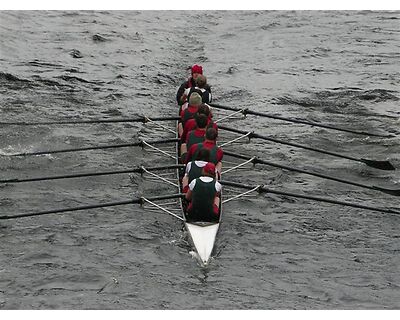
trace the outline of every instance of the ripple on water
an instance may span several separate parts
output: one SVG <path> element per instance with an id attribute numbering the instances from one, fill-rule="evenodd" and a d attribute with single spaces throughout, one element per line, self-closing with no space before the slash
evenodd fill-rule
<path id="1" fill-rule="evenodd" d="M 398 132 L 398 39 L 395 32 L 398 18 L 394 12 L 218 11 L 196 13 L 185 11 L 5 11 L 0 13 L 3 53 L 0 74 L 0 107 L 3 121 L 34 121 L 133 117 L 138 114 L 166 115 L 177 111 L 174 106 L 176 89 L 188 75 L 184 68 L 200 62 L 218 103 L 371 132 Z M 368 211 L 268 194 L 226 204 L 213 260 L 207 268 L 199 268 L 180 222 L 163 213 L 143 209 L 134 205 L 20 219 L 15 221 L 1 221 L 0 280 L 0 309 L 314 309 L 394 309 L 399 307 L 397 260 L 398 249 L 397 216 L 381 215 Z M 163 138 L 163 131 L 139 124 L 80 126 L 39 126 L 11 128 L 1 126 L 0 166 L 4 177 L 41 176 L 66 172 L 120 169 L 148 163 L 174 163 L 145 149 L 129 148 L 11 159 L 6 156 L 12 153 L 130 141 L 140 138 Z M 25 184 L 7 184 L 0 187 L 1 215 L 127 199 L 145 194 L 163 194 L 177 191 L 138 176 L 132 182 L 127 175 Z M 364 139 L 355 135 L 291 124 L 248 115 L 245 120 L 230 120 L 227 125 L 326 149 L 357 157 L 387 158 L 398 164 L 398 137 Z M 400 182 L 397 172 L 379 172 L 362 164 L 253 139 L 250 144 L 236 144 L 229 149 L 244 154 L 258 155 L 270 161 L 331 174 L 357 182 L 390 187 Z M 400 207 L 395 197 L 264 166 L 230 173 L 229 179 L 254 184 L 264 184 L 273 189 L 361 202 L 366 205 Z M 230 137 L 221 131 L 221 141 Z"/>

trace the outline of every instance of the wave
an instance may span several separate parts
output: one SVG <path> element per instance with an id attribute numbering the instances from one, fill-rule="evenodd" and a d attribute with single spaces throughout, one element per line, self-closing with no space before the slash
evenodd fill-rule
<path id="1" fill-rule="evenodd" d="M 3 72 L 0 71 L 0 81 L 3 80 L 10 82 L 30 83 L 30 81 L 26 79 L 22 79 L 12 74 Z"/>
<path id="2" fill-rule="evenodd" d="M 354 106 L 357 102 L 361 103 L 367 101 L 377 102 L 398 101 L 399 99 L 394 93 L 394 91 L 383 89 L 377 89 L 365 90 L 358 88 L 334 88 L 332 89 L 313 93 L 310 97 L 305 97 L 301 98 L 290 96 L 279 97 L 274 99 L 274 103 L 280 105 L 288 105 L 293 104 L 305 107 L 325 107 L 327 106 L 345 108 L 350 106 Z"/>
<path id="3" fill-rule="evenodd" d="M 92 36 L 92 40 L 96 42 L 104 42 L 109 41 L 109 40 L 102 36 L 98 34 L 96 34 Z"/>
<path id="4" fill-rule="evenodd" d="M 38 75 L 34 75 L 32 78 L 38 83 L 50 86 L 63 86 L 63 85 L 56 81 L 48 79 L 43 78 Z"/>
<path id="5" fill-rule="evenodd" d="M 36 59 L 32 61 L 28 61 L 26 64 L 31 66 L 42 67 L 49 67 L 53 68 L 60 69 L 64 68 L 64 66 L 60 64 L 56 64 L 47 62 L 41 61 L 37 59 Z"/>
<path id="6" fill-rule="evenodd" d="M 65 81 L 70 82 L 76 82 L 76 81 L 84 83 L 98 84 L 102 84 L 105 82 L 101 81 L 92 81 L 86 80 L 82 78 L 75 76 L 62 75 L 57 77 Z"/>
<path id="7" fill-rule="evenodd" d="M 73 49 L 72 51 L 71 49 L 70 55 L 74 58 L 78 59 L 83 58 L 83 57 L 82 53 L 78 50 L 77 49 Z"/>

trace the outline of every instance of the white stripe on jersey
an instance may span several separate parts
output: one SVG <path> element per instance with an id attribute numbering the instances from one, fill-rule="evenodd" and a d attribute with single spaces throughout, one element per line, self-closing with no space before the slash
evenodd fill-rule
<path id="1" fill-rule="evenodd" d="M 201 167 L 199 168 L 203 168 L 208 162 L 204 161 L 194 161 L 195 162 L 196 166 Z M 186 175 L 188 175 L 191 169 L 192 163 L 193 161 L 189 162 L 186 167 L 185 174 Z"/>
<path id="2" fill-rule="evenodd" d="M 205 176 L 200 177 L 200 179 L 204 182 L 208 183 L 213 181 L 213 178 Z M 219 192 L 222 190 L 222 186 L 217 180 L 215 183 L 215 189 L 218 193 Z M 193 190 L 194 188 L 196 183 L 196 179 L 194 179 L 189 185 L 190 190 L 194 191 Z"/>

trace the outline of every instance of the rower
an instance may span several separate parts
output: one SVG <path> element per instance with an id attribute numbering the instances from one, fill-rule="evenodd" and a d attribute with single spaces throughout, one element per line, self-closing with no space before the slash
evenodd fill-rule
<path id="1" fill-rule="evenodd" d="M 205 136 L 206 131 L 208 123 L 208 119 L 206 115 L 202 114 L 196 113 L 194 119 L 196 123 L 196 128 L 188 133 L 185 140 L 181 145 L 181 157 L 183 161 L 186 157 L 187 149 L 188 149 L 194 144 L 204 142 Z"/>
<path id="2" fill-rule="evenodd" d="M 187 219 L 193 221 L 200 221 L 213 222 L 219 220 L 219 214 L 220 194 L 222 187 L 220 183 L 216 180 L 215 175 L 216 169 L 215 165 L 211 163 L 207 163 L 202 169 L 201 177 L 194 179 L 189 185 L 189 189 L 186 195 L 186 200 L 191 201 L 187 210 Z"/>
<path id="3" fill-rule="evenodd" d="M 213 128 L 208 128 L 205 135 L 205 140 L 204 142 L 192 145 L 188 151 L 186 158 L 186 163 L 187 163 L 197 158 L 197 154 L 200 150 L 204 148 L 210 150 L 210 162 L 215 164 L 219 173 L 221 173 L 222 165 L 223 152 L 221 148 L 217 146 L 216 142 L 217 136 L 217 131 Z"/>
<path id="4" fill-rule="evenodd" d="M 181 115 L 180 113 L 181 119 L 178 125 L 178 129 L 179 137 L 181 137 L 186 123 L 188 120 L 194 117 L 198 110 L 198 108 L 201 104 L 201 96 L 197 93 L 193 93 L 190 98 L 189 101 L 189 107 L 184 110 L 182 110 Z"/>
<path id="5" fill-rule="evenodd" d="M 183 95 L 186 88 L 190 88 L 196 86 L 195 82 L 194 82 L 198 75 L 202 75 L 203 74 L 203 70 L 202 66 L 196 64 L 191 67 L 191 77 L 180 86 L 177 92 L 176 98 L 178 105 L 182 105 L 185 101 L 185 99 L 181 99 Z M 207 85 L 205 86 L 206 90 L 211 93 L 211 88 Z"/>
<path id="6" fill-rule="evenodd" d="M 208 91 L 208 88 L 210 88 L 207 83 L 207 78 L 203 75 L 198 75 L 195 81 L 196 87 L 186 88 L 184 94 L 182 98 L 183 100 L 185 96 L 189 99 L 192 93 L 195 92 L 199 93 L 202 97 L 202 102 L 205 103 L 211 103 L 212 99 L 211 92 Z"/>
<path id="7" fill-rule="evenodd" d="M 201 176 L 202 168 L 208 163 L 209 163 L 210 154 L 209 150 L 205 149 L 201 149 L 203 150 L 200 150 L 195 161 L 192 161 L 187 164 L 185 170 L 185 174 L 182 180 L 183 193 L 187 192 L 189 187 L 188 186 L 193 180 L 200 177 Z"/>
<path id="8" fill-rule="evenodd" d="M 205 138 L 205 135 L 208 123 L 208 119 L 206 115 L 200 114 L 199 114 L 195 117 L 196 125 L 196 129 L 189 132 L 186 139 L 186 145 L 188 149 L 193 145 L 199 143 L 204 142 Z"/>

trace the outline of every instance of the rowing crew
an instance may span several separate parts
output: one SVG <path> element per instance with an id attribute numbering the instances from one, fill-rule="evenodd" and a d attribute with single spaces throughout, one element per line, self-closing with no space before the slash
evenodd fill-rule
<path id="1" fill-rule="evenodd" d="M 207 103 L 211 102 L 211 89 L 202 73 L 202 66 L 194 65 L 191 69 L 191 76 L 186 82 L 182 84 L 177 93 L 177 101 L 180 106 L 180 120 L 178 124 L 178 131 L 181 143 L 180 156 L 180 161 L 186 165 L 185 174 L 182 180 L 183 191 L 186 195 L 186 199 L 189 203 L 186 212 L 188 220 L 195 221 L 208 221 L 212 222 L 219 221 L 221 184 L 217 181 L 220 177 L 222 166 L 223 151 L 217 144 L 218 129 L 217 124 L 212 121 L 212 112 Z"/>

